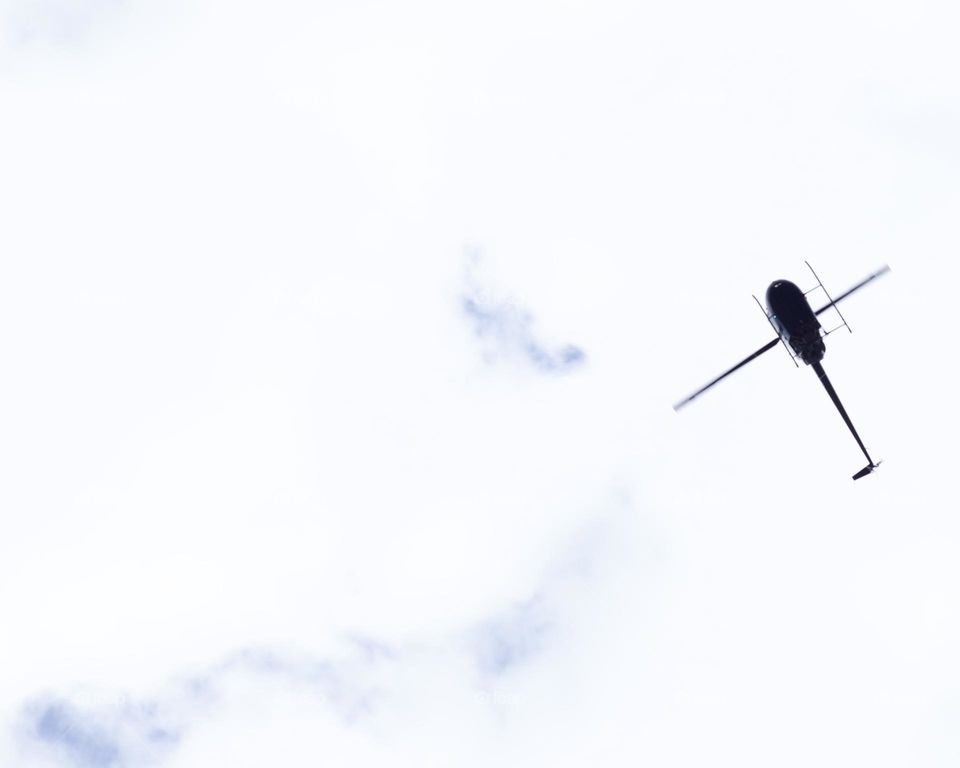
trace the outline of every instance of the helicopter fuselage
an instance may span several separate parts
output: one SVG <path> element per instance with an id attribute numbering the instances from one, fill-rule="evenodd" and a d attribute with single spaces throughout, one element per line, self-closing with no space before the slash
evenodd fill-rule
<path id="1" fill-rule="evenodd" d="M 777 332 L 803 362 L 808 365 L 821 361 L 825 353 L 825 345 L 821 335 L 821 325 L 802 290 L 795 284 L 786 280 L 777 280 L 770 284 L 766 293 L 766 301 L 769 318 Z"/>
<path id="2" fill-rule="evenodd" d="M 814 311 L 808 302 L 805 293 L 795 284 L 786 280 L 776 280 L 770 284 L 767 290 L 765 315 L 777 333 L 776 337 L 675 405 L 674 410 L 678 410 L 733 373 L 781 343 L 795 356 L 813 369 L 868 462 L 867 466 L 853 475 L 854 481 L 871 473 L 879 465 L 873 461 L 840 400 L 821 363 L 825 353 L 824 333 L 818 318 L 821 313 L 834 308 L 844 327 L 849 328 L 836 304 L 890 270 L 885 266 L 834 298 L 827 292 L 813 268 L 807 263 L 820 288 L 827 296 L 829 303 Z"/>

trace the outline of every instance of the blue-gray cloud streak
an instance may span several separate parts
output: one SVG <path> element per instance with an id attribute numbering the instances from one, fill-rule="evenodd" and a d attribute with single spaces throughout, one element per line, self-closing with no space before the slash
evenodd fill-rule
<path id="1" fill-rule="evenodd" d="M 117 740 L 90 715 L 78 711 L 68 703 L 61 700 L 55 700 L 41 706 L 36 716 L 34 732 L 39 740 L 56 748 L 71 762 L 79 766 L 88 766 L 105 767 L 117 765 L 120 759 L 120 748 Z"/>
<path id="2" fill-rule="evenodd" d="M 68 2 L 64 0 L 43 0 L 39 2 L 12 2 L 0 18 L 6 30 L 0 37 L 0 43 L 6 42 L 18 46 L 41 42 L 70 46 L 83 41 L 98 23 L 126 9 L 127 3 L 123 0 L 85 0 L 81 2 Z"/>
<path id="3" fill-rule="evenodd" d="M 533 659 L 543 650 L 551 629 L 551 624 L 546 615 L 542 601 L 536 596 L 505 614 L 480 625 L 474 636 L 474 644 L 477 662 L 482 676 L 487 680 L 498 678 Z"/>
<path id="4" fill-rule="evenodd" d="M 250 649 L 236 653 L 218 664 L 188 678 L 155 697 L 137 702 L 122 698 L 108 705 L 87 705 L 64 695 L 37 697 L 24 707 L 18 729 L 21 744 L 28 753 L 41 753 L 48 762 L 64 768 L 122 768 L 165 764 L 182 741 L 222 704 L 224 695 L 236 695 L 236 682 L 244 688 L 269 680 L 279 681 L 285 688 L 310 692 L 326 703 L 328 710 L 346 726 L 353 726 L 382 710 L 384 680 L 390 678 L 389 668 L 407 662 L 417 665 L 424 655 L 445 657 L 451 648 L 442 643 L 400 650 L 370 638 L 350 638 L 348 654 L 340 658 L 313 658 L 263 649 Z M 543 599 L 536 596 L 478 625 L 452 647 L 474 660 L 480 679 L 463 684 L 487 686 L 532 660 L 543 650 L 552 627 Z"/>
<path id="5" fill-rule="evenodd" d="M 117 768 L 161 764 L 195 724 L 201 712 L 216 708 L 228 683 L 240 677 L 246 682 L 268 679 L 279 680 L 285 685 L 314 692 L 343 723 L 350 725 L 373 711 L 377 697 L 376 688 L 366 682 L 367 673 L 376 665 L 394 659 L 393 651 L 385 644 L 353 639 L 351 643 L 351 656 L 344 660 L 298 658 L 264 649 L 245 650 L 182 682 L 153 701 L 135 703 L 125 700 L 110 706 L 83 706 L 64 696 L 39 697 L 25 705 L 19 727 L 20 741 L 31 751 L 39 750 L 59 765 L 71 768 Z"/>
<path id="6" fill-rule="evenodd" d="M 471 324 L 475 335 L 486 343 L 486 357 L 491 362 L 507 358 L 521 359 L 542 373 L 562 373 L 572 371 L 586 360 L 586 354 L 582 349 L 572 344 L 568 344 L 551 347 L 544 343 L 534 332 L 534 319 L 530 313 L 508 302 L 498 302 L 482 296 L 479 291 L 472 290 L 462 297 L 461 307 L 465 316 Z"/>
<path id="7" fill-rule="evenodd" d="M 62 697 L 34 699 L 25 709 L 22 735 L 26 741 L 38 746 L 63 765 L 79 768 L 118 768 L 123 766 L 152 764 L 161 758 L 178 742 L 180 735 L 178 730 L 163 722 L 156 705 L 148 703 L 133 705 L 128 702 L 102 709 L 81 707 Z"/>

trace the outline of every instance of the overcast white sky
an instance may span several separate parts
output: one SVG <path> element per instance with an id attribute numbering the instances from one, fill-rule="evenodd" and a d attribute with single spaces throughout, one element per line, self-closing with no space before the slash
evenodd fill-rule
<path id="1" fill-rule="evenodd" d="M 960 760 L 960 525 L 956 512 L 955 290 L 960 239 L 960 13 L 951 2 L 404 2 L 1 0 L 0 18 L 0 765 L 21 768 L 340 766 L 956 766 Z M 894 272 L 843 305 L 854 333 L 830 336 L 825 366 L 881 470 L 853 484 L 863 459 L 813 375 L 774 350 L 678 415 L 670 404 L 771 338 L 751 295 L 781 276 L 809 287 L 805 258 L 836 293 L 886 262 Z"/>

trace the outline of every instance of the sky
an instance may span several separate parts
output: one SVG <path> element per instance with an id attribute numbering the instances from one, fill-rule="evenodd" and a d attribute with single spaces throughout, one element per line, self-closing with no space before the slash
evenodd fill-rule
<path id="1" fill-rule="evenodd" d="M 0 765 L 21 768 L 337 766 L 955 766 L 960 758 L 960 528 L 953 505 L 955 256 L 960 246 L 960 55 L 954 41 L 960 13 L 950 2 L 632 3 L 610 1 L 225 3 L 220 0 L 0 0 Z M 842 305 L 852 331 L 830 335 L 824 365 L 880 470 L 852 483 L 864 459 L 813 375 L 774 349 L 678 414 L 670 405 L 772 338 L 752 296 L 780 277 L 812 288 L 806 259 L 835 294 L 886 263 L 893 271 Z"/>

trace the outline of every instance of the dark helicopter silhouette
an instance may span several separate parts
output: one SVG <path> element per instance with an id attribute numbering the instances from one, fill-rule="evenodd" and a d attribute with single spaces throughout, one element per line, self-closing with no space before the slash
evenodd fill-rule
<path id="1" fill-rule="evenodd" d="M 829 301 L 814 312 L 805 296 L 817 287 L 805 293 L 795 284 L 786 280 L 776 280 L 767 289 L 765 315 L 777 333 L 777 337 L 731 368 L 673 406 L 675 411 L 685 406 L 726 377 L 782 342 L 796 364 L 796 358 L 813 368 L 867 460 L 868 465 L 852 476 L 854 480 L 860 479 L 873 471 L 879 465 L 872 460 L 821 364 L 825 351 L 824 337 L 844 326 L 850 329 L 836 305 L 870 282 L 890 271 L 889 266 L 884 266 L 841 294 L 835 299 L 831 298 L 808 262 L 807 264 Z M 830 331 L 824 331 L 818 319 L 820 315 L 833 307 L 843 323 Z"/>

